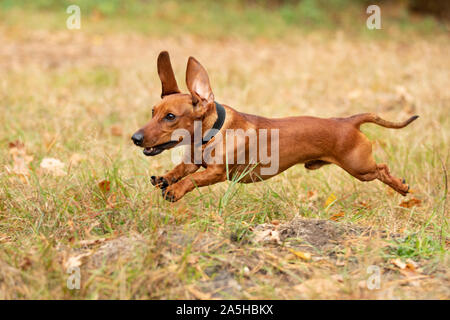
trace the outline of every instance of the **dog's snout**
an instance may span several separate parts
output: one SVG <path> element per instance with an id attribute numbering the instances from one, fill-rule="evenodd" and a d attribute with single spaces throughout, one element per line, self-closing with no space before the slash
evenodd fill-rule
<path id="1" fill-rule="evenodd" d="M 131 138 L 135 145 L 140 146 L 143 144 L 144 136 L 141 132 L 140 133 L 139 131 L 134 134 L 133 134 L 132 138 Z"/>

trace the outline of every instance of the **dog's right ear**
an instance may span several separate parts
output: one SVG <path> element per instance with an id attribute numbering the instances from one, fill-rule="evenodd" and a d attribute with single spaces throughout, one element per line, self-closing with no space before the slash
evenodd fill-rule
<path id="1" fill-rule="evenodd" d="M 169 55 L 167 51 L 162 51 L 159 55 L 157 61 L 157 67 L 162 86 L 161 98 L 171 94 L 180 93 L 171 64 Z"/>

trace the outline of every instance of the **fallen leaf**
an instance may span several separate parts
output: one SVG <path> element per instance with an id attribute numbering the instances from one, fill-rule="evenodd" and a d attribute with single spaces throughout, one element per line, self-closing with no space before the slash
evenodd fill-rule
<path id="1" fill-rule="evenodd" d="M 24 143 L 19 140 L 15 140 L 17 141 L 9 142 L 8 145 L 9 149 L 24 149 Z M 11 154 L 11 151 L 10 152 Z"/>
<path id="2" fill-rule="evenodd" d="M 103 193 L 108 193 L 110 190 L 110 181 L 106 180 L 102 180 L 102 181 L 98 183 L 98 185 L 100 189 Z"/>
<path id="3" fill-rule="evenodd" d="M 406 263 L 408 268 L 415 270 L 419 267 L 417 263 L 413 260 L 409 258 L 407 260 L 406 258 Z"/>
<path id="4" fill-rule="evenodd" d="M 340 212 L 333 214 L 329 219 L 334 221 L 338 221 L 341 218 L 345 216 L 345 212 L 344 211 L 340 211 Z"/>
<path id="5" fill-rule="evenodd" d="M 403 275 L 407 277 L 414 277 L 423 271 L 420 269 L 418 269 L 418 264 L 414 261 L 413 260 L 408 258 L 406 261 L 407 262 L 400 265 L 401 267 L 405 266 L 403 267 L 405 268 L 400 268 L 399 272 Z"/>
<path id="6" fill-rule="evenodd" d="M 297 251 L 290 248 L 287 249 L 297 257 L 305 261 L 310 261 L 311 259 L 311 254 L 307 252 Z"/>
<path id="7" fill-rule="evenodd" d="M 280 224 L 279 220 L 273 220 L 270 222 L 274 225 L 279 225 Z"/>
<path id="8" fill-rule="evenodd" d="M 406 208 L 410 208 L 414 206 L 420 206 L 422 201 L 422 200 L 414 198 L 412 198 L 409 200 L 401 202 L 399 206 Z"/>
<path id="9" fill-rule="evenodd" d="M 415 268 L 411 269 L 410 267 L 411 266 L 407 264 L 405 269 L 401 270 L 399 270 L 400 273 L 406 277 L 413 277 L 417 276 L 418 273 L 417 273 Z"/>
<path id="10" fill-rule="evenodd" d="M 337 200 L 336 196 L 332 193 L 327 199 L 324 204 L 324 208 L 327 208 Z"/>
<path id="11" fill-rule="evenodd" d="M 391 263 L 400 269 L 405 269 L 406 267 L 406 263 L 405 263 L 398 258 L 394 259 L 391 259 L 390 262 Z"/>
<path id="12" fill-rule="evenodd" d="M 45 172 L 52 174 L 56 176 L 63 176 L 67 174 L 64 170 L 64 165 L 65 164 L 58 159 L 54 158 L 45 158 L 41 161 L 40 166 L 40 168 Z"/>

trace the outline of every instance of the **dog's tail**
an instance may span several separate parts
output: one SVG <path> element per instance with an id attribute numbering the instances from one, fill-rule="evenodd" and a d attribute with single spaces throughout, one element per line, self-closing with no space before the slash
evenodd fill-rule
<path id="1" fill-rule="evenodd" d="M 358 128 L 359 128 L 361 124 L 368 123 L 374 123 L 381 126 L 388 128 L 400 129 L 408 125 L 419 117 L 418 115 L 413 116 L 406 120 L 402 122 L 393 122 L 385 120 L 376 115 L 372 113 L 365 113 L 361 114 L 358 114 L 353 116 L 347 119 L 351 122 Z"/>

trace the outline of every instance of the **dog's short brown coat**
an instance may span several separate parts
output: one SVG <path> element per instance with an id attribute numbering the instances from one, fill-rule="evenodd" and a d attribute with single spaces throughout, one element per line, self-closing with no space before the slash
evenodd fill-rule
<path id="1" fill-rule="evenodd" d="M 410 188 L 401 180 L 391 175 L 386 164 L 377 164 L 372 155 L 372 144 L 359 129 L 361 124 L 371 122 L 389 128 L 403 128 L 419 116 L 415 116 L 403 122 L 395 123 L 384 120 L 371 113 L 358 114 L 347 118 L 334 118 L 326 119 L 304 116 L 273 119 L 238 112 L 225 104 L 226 118 L 221 130 L 223 132 L 228 129 L 279 129 L 279 169 L 274 175 L 265 175 L 261 173 L 262 164 L 255 165 L 248 173 L 249 164 L 228 164 L 228 171 L 226 165 L 226 159 L 220 164 L 195 164 L 192 158 L 190 163 L 182 162 L 164 176 L 152 177 L 151 183 L 163 189 L 163 195 L 167 200 L 176 201 L 195 188 L 222 182 L 238 173 L 247 172 L 239 182 L 248 183 L 267 179 L 299 163 L 303 163 L 307 169 L 313 170 L 330 163 L 336 164 L 361 181 L 369 181 L 378 179 L 405 196 Z M 186 74 L 186 81 L 190 94 L 182 94 L 178 88 L 168 53 L 164 51 L 158 56 L 158 72 L 162 85 L 162 101 L 154 107 L 152 119 L 137 132 L 143 135 L 142 147 L 146 149 L 166 143 L 171 141 L 171 135 L 174 130 L 182 128 L 194 135 L 194 121 L 201 121 L 204 133 L 211 128 L 217 119 L 214 97 L 206 71 L 195 58 L 189 57 Z M 166 121 L 165 116 L 170 113 L 176 116 L 175 121 Z M 214 138 L 202 147 L 217 143 Z M 195 154 L 193 141 L 191 147 L 191 155 Z M 248 151 L 248 140 L 244 146 Z M 197 171 L 203 166 L 205 170 Z"/>

